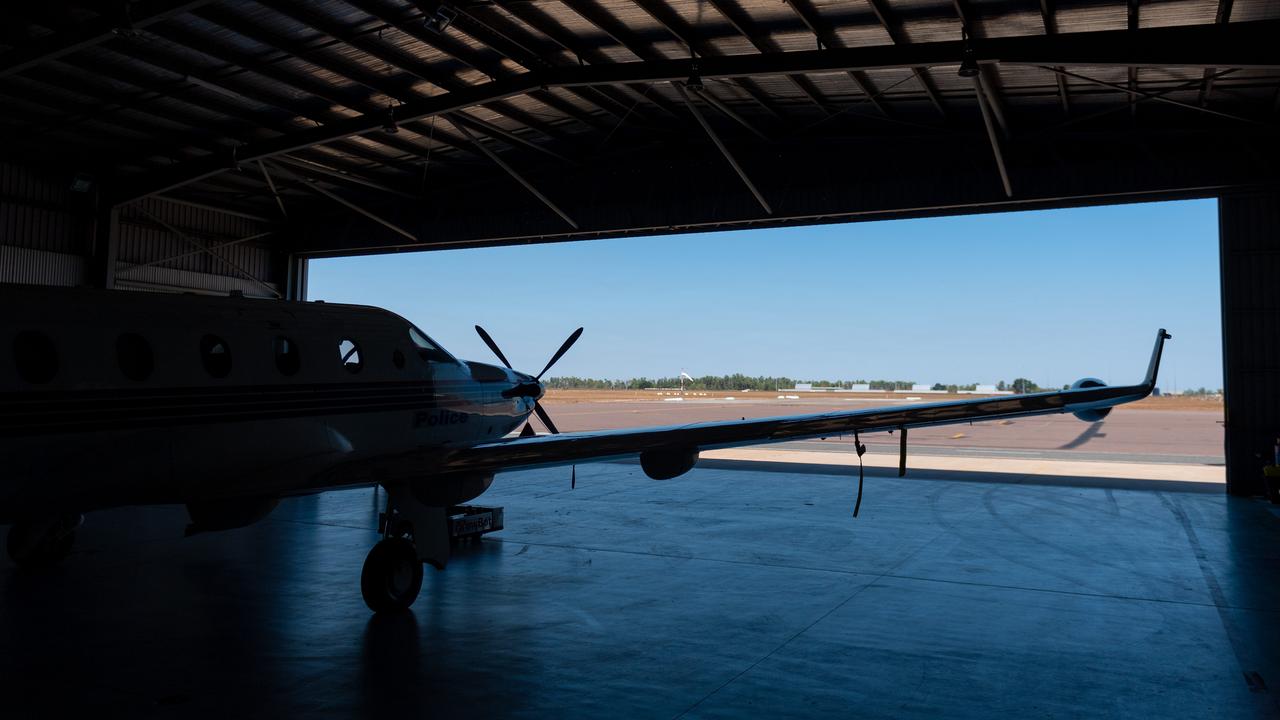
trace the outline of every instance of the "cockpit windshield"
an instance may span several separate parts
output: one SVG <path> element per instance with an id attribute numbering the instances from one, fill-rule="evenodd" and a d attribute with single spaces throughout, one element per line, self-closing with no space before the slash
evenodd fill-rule
<path id="1" fill-rule="evenodd" d="M 457 361 L 448 353 L 414 326 L 409 325 L 409 336 L 420 356 L 429 361 L 456 363 Z"/>

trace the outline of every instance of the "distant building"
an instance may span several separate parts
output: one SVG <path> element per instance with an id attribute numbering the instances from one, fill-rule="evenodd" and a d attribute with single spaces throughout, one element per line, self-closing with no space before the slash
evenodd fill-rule
<path id="1" fill-rule="evenodd" d="M 794 389 L 798 391 L 813 391 L 812 383 L 797 383 Z"/>
<path id="2" fill-rule="evenodd" d="M 869 383 L 856 383 L 851 385 L 850 391 L 857 392 L 866 392 L 870 391 L 870 387 Z"/>

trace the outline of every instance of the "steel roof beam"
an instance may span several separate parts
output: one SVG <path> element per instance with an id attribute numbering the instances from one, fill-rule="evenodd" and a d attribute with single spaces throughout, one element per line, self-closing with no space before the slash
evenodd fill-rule
<path id="1" fill-rule="evenodd" d="M 380 94 L 389 97 L 415 98 L 390 85 L 386 78 L 343 59 L 318 53 L 324 49 L 307 47 L 265 27 L 248 21 L 229 12 L 223 8 L 209 8 L 197 14 L 202 18 L 282 53 L 296 57 L 307 63 L 320 67 L 367 89 L 358 96 L 346 89 L 338 88 L 308 76 L 301 76 L 274 66 L 274 62 L 256 63 L 241 57 L 230 61 L 246 69 L 311 93 L 330 102 L 366 113 L 382 113 L 384 123 L 386 119 L 386 106 L 372 99 L 371 94 Z M 400 151 L 425 157 L 425 151 L 406 141 L 396 142 L 395 138 L 384 138 L 388 145 L 395 144 Z M 438 137 L 441 143 L 465 150 L 465 144 L 447 135 Z M 408 125 L 409 121 L 397 116 L 399 123 Z M 211 51 L 216 58 L 220 56 L 217 50 Z M 419 132 L 410 125 L 409 129 Z M 202 47 L 200 52 L 208 52 Z"/>
<path id="2" fill-rule="evenodd" d="M 420 13 L 409 16 L 396 16 L 394 11 L 373 0 L 343 0 L 348 4 L 412 37 L 422 43 L 494 78 L 509 76 L 516 73 L 503 66 L 501 62 L 488 59 L 483 53 L 446 33 L 439 34 L 426 30 Z M 582 119 L 582 114 L 570 104 L 546 90 L 529 94 L 532 98 L 552 109 Z M 604 92 L 598 92 L 599 96 L 582 98 L 607 113 L 616 114 L 614 110 L 601 102 L 620 104 L 619 100 Z"/>
<path id="3" fill-rule="evenodd" d="M 1206 105 L 1213 90 L 1213 82 L 1216 69 L 1212 68 L 1206 68 L 1203 73 L 1203 80 L 1198 99 L 1198 104 L 1202 106 Z M 1215 17 L 1215 23 L 1220 24 L 1225 24 L 1229 22 L 1231 13 L 1233 8 L 1233 0 L 1219 0 L 1217 11 Z"/>
<path id="4" fill-rule="evenodd" d="M 691 26 L 663 0 L 632 0 L 636 4 L 671 34 L 673 38 L 685 45 L 691 54 L 700 58 L 723 56 L 721 52 L 698 36 L 695 29 Z M 747 78 L 739 78 L 737 83 L 745 93 L 764 109 L 777 117 L 782 117 L 782 113 L 770 99 L 768 94 Z M 586 0 L 591 3 L 596 0 Z M 703 92 L 710 93 L 709 89 Z"/>
<path id="5" fill-rule="evenodd" d="M 979 67 L 978 82 L 978 91 L 985 94 L 987 108 L 999 126 L 1004 137 L 1010 137 L 1010 128 L 1003 100 L 999 92 L 998 66 L 994 64 L 986 64 Z M 970 38 L 976 39 L 985 37 L 985 32 L 976 25 L 977 16 L 968 0 L 952 0 L 956 13 L 962 24 L 962 32 Z"/>
<path id="6" fill-rule="evenodd" d="M 459 12 L 451 27 L 478 40 L 494 52 L 531 71 L 553 66 L 540 53 L 526 46 L 529 38 L 517 38 L 518 30 L 507 23 L 488 18 L 482 19 L 463 6 L 455 5 Z M 540 102 L 601 131 L 607 131 L 610 126 L 606 120 L 583 111 L 546 90 L 539 90 L 529 95 L 536 95 Z M 620 111 L 610 106 L 608 97 L 602 104 L 601 97 L 594 97 L 591 88 L 573 88 L 569 91 L 589 104 L 607 114 L 618 118 Z M 513 72 L 498 65 L 483 71 L 494 79 L 512 76 Z M 414 4 L 425 12 L 430 12 L 428 3 L 415 0 Z"/>
<path id="7" fill-rule="evenodd" d="M 1046 35 L 1057 35 L 1057 29 L 1055 0 L 1040 0 L 1041 15 Z M 1064 114 L 1070 115 L 1070 97 L 1065 78 L 1062 74 L 1054 74 Z"/>
<path id="8" fill-rule="evenodd" d="M 810 0 L 792 0 L 787 3 L 818 40 L 819 47 L 835 48 L 846 47 L 838 36 L 819 15 L 816 8 Z M 892 116 L 880 99 L 879 93 L 864 72 L 850 70 L 847 74 L 857 87 L 880 113 L 887 117 Z"/>
<path id="9" fill-rule="evenodd" d="M 1129 93 L 1129 107 L 1131 116 L 1136 117 L 1137 107 L 1136 96 L 1137 78 L 1137 68 L 1131 65 L 1127 69 L 1127 85 Z M 1127 28 L 1129 32 L 1136 32 L 1139 28 L 1139 0 L 1127 0 Z"/>
<path id="10" fill-rule="evenodd" d="M 763 53 L 781 52 L 779 46 L 769 36 L 767 31 L 756 23 L 749 13 L 742 8 L 736 0 L 710 0 L 710 4 L 745 38 L 759 51 Z M 786 77 L 796 88 L 825 114 L 832 115 L 833 111 L 828 102 L 819 89 L 805 75 L 790 75 Z"/>
<path id="11" fill-rule="evenodd" d="M 1137 32 L 1117 31 L 982 39 L 971 42 L 978 62 L 1046 66 L 1147 66 L 1249 68 L 1280 69 L 1280 57 L 1274 51 L 1274 39 L 1280 31 L 1280 20 L 1219 25 L 1154 28 Z M 959 65 L 964 47 L 959 40 L 908 45 L 869 46 L 788 53 L 699 58 L 700 72 L 706 77 L 744 77 L 861 70 Z M 481 103 L 521 95 L 540 87 L 604 85 L 685 80 L 693 69 L 690 59 L 678 59 L 595 66 L 562 67 L 528 73 L 401 105 L 397 116 L 406 121 L 461 110 Z M 285 153 L 380 129 L 386 117 L 383 111 L 340 120 L 278 138 L 240 146 L 236 156 L 241 162 Z M 201 179 L 224 169 L 229 159 L 220 157 L 184 163 L 124 189 L 114 202 L 125 202 Z"/>
<path id="12" fill-rule="evenodd" d="M 1012 197 L 1013 193 L 1009 174 L 1006 165 L 1000 136 L 996 129 L 992 111 L 991 111 L 979 77 L 972 78 L 974 90 L 992 151 L 1006 197 Z"/>
<path id="13" fill-rule="evenodd" d="M 417 236 L 410 232 L 353 202 L 348 200 L 337 194 L 327 190 L 288 169 L 272 161 L 267 162 L 277 173 L 300 181 L 300 186 L 305 188 L 333 201 L 413 241 L 418 241 Z"/>
<path id="14" fill-rule="evenodd" d="M 164 30 L 163 37 L 169 41 L 239 68 L 244 72 L 256 74 L 338 106 L 371 109 L 366 96 L 358 99 L 314 79 L 274 68 L 274 61 L 255 60 L 225 45 L 171 26 Z M 185 66 L 184 61 L 156 52 L 145 45 L 128 45 L 124 55 L 158 67 L 185 74 L 191 80 L 223 94 L 244 97 L 256 102 L 283 110 L 294 116 L 303 117 L 318 123 L 327 124 L 344 118 L 339 114 L 300 104 L 301 102 L 234 81 L 234 75 L 214 75 L 211 71 Z M 427 151 L 403 140 L 398 141 L 392 136 L 379 135 L 368 138 L 371 142 L 384 145 L 400 153 L 416 155 L 425 158 Z M 468 152 L 463 142 L 446 134 L 435 136 L 436 141 L 445 146 Z M 388 157 L 377 161 L 390 166 Z M 380 109 L 381 116 L 385 122 L 385 109 Z"/>
<path id="15" fill-rule="evenodd" d="M 898 45 L 907 45 L 911 44 L 904 34 L 901 20 L 892 13 L 885 0 L 866 0 L 892 41 Z M 938 112 L 945 120 L 948 112 L 942 102 L 939 92 L 924 67 L 912 67 L 911 69 L 927 96 Z"/>
<path id="16" fill-rule="evenodd" d="M 617 19 L 593 0 L 560 0 L 565 5 L 601 30 L 638 57 L 649 62 L 664 60 L 663 55 L 625 24 Z M 738 83 L 742 90 L 759 105 L 772 114 L 778 115 L 776 109 L 772 107 L 761 97 L 758 89 L 754 89 L 748 84 Z M 671 27 L 664 24 L 658 17 L 654 16 L 659 23 L 678 40 L 685 43 L 693 53 L 696 49 L 678 35 Z M 652 16 L 654 11 L 651 7 L 640 6 Z M 693 69 L 690 65 L 690 72 L 686 73 L 682 79 L 687 79 Z"/>
<path id="17" fill-rule="evenodd" d="M 479 142 L 464 125 L 454 121 L 452 114 L 445 117 L 481 151 L 503 170 L 575 230 L 579 228 L 578 223 L 574 220 L 528 180 L 496 154 Z"/>
<path id="18" fill-rule="evenodd" d="M 93 20 L 80 24 L 74 28 L 36 39 L 29 44 L 9 51 L 0 56 L 0 77 L 22 72 L 44 62 L 51 61 L 116 38 L 122 29 L 141 30 L 174 16 L 188 12 L 208 4 L 213 0 L 136 0 L 120 7 L 127 8 L 127 16 L 122 14 L 113 17 L 103 14 Z"/>
<path id="19" fill-rule="evenodd" d="M 712 141 L 721 154 L 746 186 L 767 214 L 772 215 L 773 211 L 770 205 L 739 163 L 708 122 L 691 98 L 684 85 L 676 81 L 672 81 L 672 85 L 682 97 L 696 120 Z"/>
<path id="20" fill-rule="evenodd" d="M 586 63 L 596 65 L 613 63 L 608 55 L 595 47 L 587 45 L 577 36 L 532 3 L 501 6 L 502 10 L 534 30 L 542 34 L 575 57 L 579 64 Z M 646 119 L 647 113 L 635 110 L 637 102 L 643 102 L 673 116 L 679 116 L 676 108 L 660 96 L 648 94 L 649 86 L 633 84 L 618 86 L 619 91 L 623 92 L 634 101 L 628 105 L 622 98 L 615 98 L 611 88 L 603 87 L 598 90 L 626 107 L 628 111 Z"/>
<path id="21" fill-rule="evenodd" d="M 279 0 L 257 0 L 263 5 L 307 27 L 336 39 L 402 72 L 450 91 L 464 87 L 468 84 L 449 73 L 439 71 L 426 62 L 383 42 L 372 35 L 357 33 L 338 22 L 310 9 Z M 489 110 L 512 119 L 547 137 L 564 140 L 565 136 L 528 113 L 503 102 L 485 104 Z M 396 90 L 395 95 L 399 100 L 421 95 Z M 390 89 L 385 81 L 377 87 L 382 93 Z M 568 116 L 584 120 L 573 112 L 565 112 Z"/>

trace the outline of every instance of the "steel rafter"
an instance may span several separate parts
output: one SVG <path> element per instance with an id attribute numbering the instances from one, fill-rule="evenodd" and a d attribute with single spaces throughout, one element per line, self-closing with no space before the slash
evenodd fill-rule
<path id="1" fill-rule="evenodd" d="M 261 4 L 314 30 L 320 32 L 383 62 L 396 69 L 446 90 L 455 90 L 468 85 L 450 73 L 438 71 L 429 64 L 378 39 L 375 35 L 357 33 L 340 22 L 325 16 L 307 7 L 301 7 L 288 0 L 256 0 Z M 505 102 L 497 102 L 484 105 L 487 109 L 510 118 L 547 137 L 567 142 L 566 136 L 528 113 Z M 402 100 L 420 95 L 400 91 L 398 99 Z M 572 113 L 566 113 L 571 117 L 578 117 Z M 385 84 L 379 87 L 385 92 Z"/>
<path id="2" fill-rule="evenodd" d="M 1046 35 L 1057 35 L 1056 9 L 1055 0 L 1040 0 L 1040 8 L 1043 25 Z M 1070 97 L 1065 77 L 1060 74 L 1054 74 L 1062 107 L 1064 114 L 1070 115 Z"/>
<path id="3" fill-rule="evenodd" d="M 133 2 L 116 4 L 121 13 L 113 16 L 104 14 L 93 20 L 82 23 L 73 28 L 39 38 L 26 45 L 12 49 L 0 56 L 0 77 L 19 73 L 44 63 L 117 38 L 122 30 L 136 32 L 173 17 L 209 4 L 213 0 L 137 0 Z"/>
<path id="4" fill-rule="evenodd" d="M 265 127 L 282 134 L 296 130 L 296 126 L 287 123 L 264 120 L 260 115 L 236 108 L 229 103 L 199 99 L 188 94 L 179 98 L 182 102 L 228 115 L 238 114 L 245 121 L 236 128 L 197 133 L 186 137 L 176 135 L 170 139 L 171 147 L 201 147 L 209 151 L 228 151 L 231 145 L 219 145 L 214 142 L 220 137 L 241 144 L 254 140 L 253 130 Z M 53 66 L 27 72 L 24 77 L 46 84 L 75 89 L 78 93 L 101 99 L 103 104 L 92 109 L 92 114 L 77 113 L 70 116 L 103 122 L 102 110 L 112 108 L 112 102 L 128 103 L 108 88 L 92 86 L 80 77 L 63 73 L 54 73 Z M 145 113 L 153 118 L 178 125 L 197 127 L 208 125 L 207 117 L 173 108 L 161 112 L 125 104 L 118 107 Z M 99 74 L 144 89 L 144 95 L 171 96 L 177 88 L 171 84 L 163 90 L 152 90 L 138 83 L 147 83 L 154 86 L 154 78 L 139 76 L 133 73 L 121 73 L 118 68 L 109 68 L 100 63 L 92 69 Z M 386 159 L 382 156 L 365 150 L 358 144 L 345 141 L 337 141 L 328 147 L 378 162 Z M 358 178 L 364 174 L 363 168 L 343 164 L 337 157 L 327 156 L 329 162 L 338 162 L 343 172 Z M 104 120 L 110 124 L 131 126 L 137 123 L 138 119 L 123 119 L 119 121 Z M 47 132 L 50 128 L 49 123 L 41 123 L 41 130 Z M 165 131 L 161 131 L 153 137 L 165 137 Z M 181 82 L 182 87 L 195 87 L 189 83 Z M 143 123 L 153 123 L 151 119 L 142 119 Z"/>
<path id="5" fill-rule="evenodd" d="M 910 44 L 904 33 L 901 20 L 891 11 L 887 4 L 886 0 L 866 0 L 892 41 L 898 45 L 905 45 Z M 919 67 L 910 68 L 929 99 L 943 119 L 947 120 L 947 111 L 942 101 L 938 90 L 929 76 L 927 68 Z"/>
<path id="6" fill-rule="evenodd" d="M 445 116 L 451 123 L 481 151 L 489 157 L 492 161 L 574 229 L 579 229 L 579 224 L 559 207 L 526 178 L 496 154 L 479 142 L 465 126 L 454 121 L 452 116 Z"/>
<path id="7" fill-rule="evenodd" d="M 565 28 L 555 19 L 532 3 L 499 6 L 505 12 L 535 31 L 540 33 L 572 55 L 579 64 L 608 64 L 613 61 L 598 48 L 587 45 L 576 35 Z M 653 106 L 671 116 L 682 117 L 675 106 L 666 101 L 662 96 L 650 94 L 648 86 L 632 84 L 618 86 L 633 102 L 627 103 L 623 97 L 615 98 L 631 112 L 641 117 L 647 117 L 647 106 Z M 646 105 L 644 109 L 635 108 L 640 101 Z M 613 88 L 598 88 L 602 92 L 610 92 Z"/>
<path id="8" fill-rule="evenodd" d="M 169 41 L 289 87 L 295 88 L 329 103 L 367 113 L 378 112 L 385 118 L 385 108 L 369 100 L 367 93 L 355 98 L 349 93 L 312 78 L 283 70 L 270 61 L 256 59 L 207 38 L 175 26 L 165 26 L 161 34 Z M 232 76 L 217 76 L 158 52 L 143 44 L 129 44 L 122 46 L 126 55 L 159 67 L 182 73 L 224 93 L 245 97 L 259 103 L 284 110 L 295 116 L 307 118 L 322 125 L 340 121 L 345 116 L 307 104 L 303 101 L 264 91 L 245 83 L 237 83 Z M 393 136 L 375 136 L 369 138 L 370 142 L 388 147 L 398 153 L 426 157 L 427 151 L 408 141 L 398 140 Z M 442 145 L 466 152 L 465 143 L 447 134 L 437 133 L 433 139 Z"/>
<path id="9" fill-rule="evenodd" d="M 773 209 L 734 156 L 707 121 L 697 106 L 692 100 L 684 85 L 673 80 L 672 85 L 683 99 L 698 123 L 702 128 L 722 155 L 767 214 L 772 215 Z"/>
<path id="10" fill-rule="evenodd" d="M 432 33 L 423 26 L 422 16 L 416 13 L 411 17 L 400 15 L 377 0 L 343 0 L 348 4 L 412 37 L 422 43 L 494 78 L 507 77 L 518 73 L 503 66 L 502 62 L 492 60 L 474 48 L 447 33 Z M 534 100 L 570 116 L 576 108 L 548 91 L 539 91 L 528 94 Z M 606 93 L 600 93 L 603 97 L 587 97 L 583 99 L 602 109 L 605 113 L 615 113 L 614 109 L 604 104 L 610 102 L 621 104 L 619 100 Z M 596 119 L 589 116 L 589 122 L 597 127 Z M 582 112 L 574 116 L 581 118 Z"/>
<path id="11" fill-rule="evenodd" d="M 631 29 L 592 0 L 560 0 L 569 8 L 607 34 L 642 60 L 650 61 L 663 60 L 663 55 Z M 738 82 L 739 87 L 760 106 L 772 114 L 777 115 L 776 108 L 771 107 L 761 95 L 758 89 L 751 87 L 749 83 Z M 682 40 L 693 52 L 697 52 L 697 48 L 689 46 L 687 41 Z M 667 27 L 668 32 L 680 39 L 671 28 Z M 683 77 L 688 78 L 689 73 Z"/>
<path id="12" fill-rule="evenodd" d="M 691 55 L 699 57 L 716 57 L 724 55 L 712 45 L 701 38 L 693 27 L 677 13 L 663 0 L 632 0 L 634 2 L 688 49 Z M 779 118 L 783 116 L 781 112 L 764 91 L 748 78 L 740 78 L 737 83 L 743 91 L 765 110 Z M 593 4 L 596 0 L 584 0 Z"/>
<path id="13" fill-rule="evenodd" d="M 361 112 L 381 112 L 386 120 L 386 106 L 373 98 L 370 94 L 378 94 L 404 102 L 420 99 L 405 92 L 384 76 L 327 53 L 324 48 L 313 48 L 292 40 L 268 28 L 248 21 L 222 8 L 207 8 L 197 13 L 202 18 L 287 55 L 291 55 L 346 79 L 366 89 L 357 97 L 349 90 L 334 87 L 309 76 L 302 76 L 267 63 L 256 63 L 241 57 L 235 64 L 251 71 L 304 90 L 335 104 L 342 105 Z M 425 157 L 425 149 L 417 148 L 411 143 L 388 138 L 387 144 L 397 144 L 399 150 Z M 466 145 L 458 139 L 437 133 L 435 137 L 445 144 L 464 150 Z M 407 121 L 403 121 L 407 128 L 425 136 L 425 129 L 421 132 Z"/>
<path id="14" fill-rule="evenodd" d="M 1198 104 L 1202 106 L 1206 105 L 1213 91 L 1213 83 L 1216 68 L 1206 68 L 1203 72 L 1203 79 L 1198 99 Z M 1222 24 L 1229 22 L 1231 13 L 1233 8 L 1233 0 L 1219 0 L 1217 11 L 1215 15 L 1215 23 Z"/>
<path id="15" fill-rule="evenodd" d="M 790 0 L 787 4 L 798 16 L 818 41 L 819 47 L 837 48 L 846 46 L 826 22 L 821 18 L 811 0 Z M 885 117 L 891 117 L 888 109 L 880 99 L 880 93 L 864 73 L 857 71 L 851 71 L 846 74 L 873 106 Z"/>
<path id="16" fill-rule="evenodd" d="M 757 24 L 750 14 L 740 6 L 736 0 L 710 0 L 710 4 L 746 39 L 761 53 L 781 52 L 781 48 L 769 37 L 767 32 Z M 828 101 L 810 79 L 802 75 L 790 75 L 786 78 L 806 97 L 824 113 L 829 115 L 834 113 Z"/>
<path id="17" fill-rule="evenodd" d="M 1121 30 L 1046 36 L 1001 37 L 976 40 L 971 42 L 976 61 L 1039 66 L 1148 66 L 1252 68 L 1280 69 L 1280 58 L 1274 51 L 1274 38 L 1280 30 L 1280 20 L 1214 25 L 1153 28 L 1133 33 Z M 965 46 L 960 40 L 906 45 L 887 45 L 774 54 L 699 58 L 699 69 L 705 77 L 744 77 L 894 68 L 915 68 L 960 64 Z M 528 73 L 405 104 L 397 110 L 404 121 L 441 114 L 526 93 L 535 88 L 647 83 L 686 79 L 693 68 L 692 60 L 677 59 L 606 65 L 556 68 Z M 238 157 L 242 161 L 271 156 L 379 129 L 385 116 L 380 112 L 347 119 L 239 148 Z M 117 203 L 176 187 L 220 171 L 227 163 L 223 157 L 186 163 L 122 190 Z"/>

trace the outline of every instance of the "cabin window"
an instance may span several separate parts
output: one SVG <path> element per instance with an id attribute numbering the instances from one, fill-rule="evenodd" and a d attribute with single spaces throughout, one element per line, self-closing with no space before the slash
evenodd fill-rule
<path id="1" fill-rule="evenodd" d="M 394 349 L 392 355 L 393 365 L 398 369 L 403 369 L 405 365 L 405 355 L 398 349 Z"/>
<path id="2" fill-rule="evenodd" d="M 220 378 L 226 377 L 230 372 L 232 365 L 231 351 L 226 341 L 214 335 L 208 334 L 201 339 L 200 346 L 201 357 L 205 369 L 211 377 Z"/>
<path id="3" fill-rule="evenodd" d="M 116 351 L 118 367 L 125 377 L 136 382 L 141 382 L 149 378 L 154 369 L 154 358 L 152 348 L 146 339 L 137 333 L 125 333 L 118 337 L 116 343 Z"/>
<path id="4" fill-rule="evenodd" d="M 297 373 L 300 368 L 300 354 L 296 343 L 288 338 L 279 335 L 273 342 L 273 349 L 276 367 L 282 375 L 291 376 Z"/>
<path id="5" fill-rule="evenodd" d="M 353 341 L 349 339 L 342 339 L 339 344 L 339 353 L 342 365 L 348 372 L 355 373 L 359 372 L 363 367 L 359 346 Z"/>
<path id="6" fill-rule="evenodd" d="M 36 331 L 22 331 L 15 336 L 12 347 L 15 364 L 19 375 L 25 381 L 32 384 L 45 384 L 52 380 L 57 374 L 59 367 L 57 352 L 53 342 L 46 336 Z"/>
<path id="7" fill-rule="evenodd" d="M 446 362 L 456 362 L 452 357 L 415 327 L 410 324 L 409 331 L 409 337 L 416 348 L 420 356 L 429 361 Z"/>

